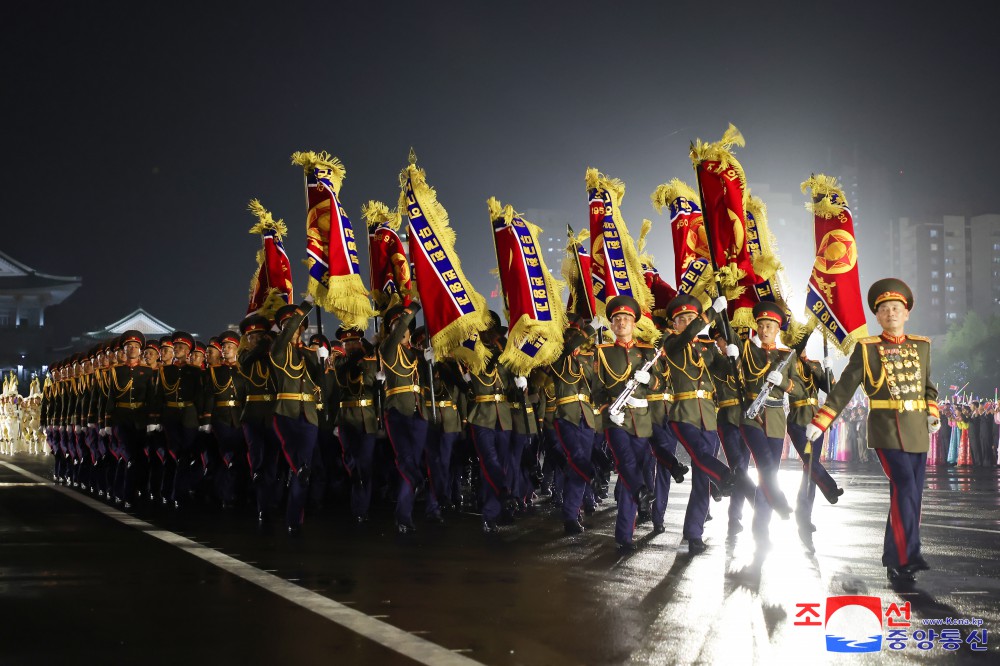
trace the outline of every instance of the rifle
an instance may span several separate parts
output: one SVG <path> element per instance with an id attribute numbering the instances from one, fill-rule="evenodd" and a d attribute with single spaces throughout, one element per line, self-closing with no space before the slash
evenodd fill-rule
<path id="1" fill-rule="evenodd" d="M 746 410 L 745 415 L 748 419 L 755 419 L 760 412 L 769 396 L 771 389 L 776 385 L 772 382 L 766 379 L 757 397 Z M 785 368 L 789 364 L 793 357 L 798 356 L 794 350 L 788 353 L 774 370 L 781 373 Z"/>
<path id="2" fill-rule="evenodd" d="M 385 431 L 383 408 L 385 398 L 384 393 L 384 381 L 376 379 L 375 402 L 377 425 L 377 430 L 381 432 Z M 377 365 L 379 371 L 384 372 L 383 367 L 380 350 L 380 344 L 375 344 L 375 349 Z M 375 316 L 375 321 L 376 341 L 378 337 L 379 325 L 379 318 Z"/>
<path id="3" fill-rule="evenodd" d="M 614 415 L 621 414 L 624 410 L 626 404 L 639 386 L 639 382 L 633 376 L 627 381 L 623 390 L 615 400 L 609 407 L 609 415 Z M 666 340 L 667 334 L 661 337 L 654 356 L 645 363 L 640 369 L 641 371 L 648 372 L 663 354 L 663 346 Z"/>

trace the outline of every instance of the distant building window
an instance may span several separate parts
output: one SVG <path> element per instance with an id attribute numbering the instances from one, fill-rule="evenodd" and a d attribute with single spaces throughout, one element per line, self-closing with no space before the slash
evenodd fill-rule
<path id="1" fill-rule="evenodd" d="M 937 292 L 939 291 L 939 285 L 937 284 L 932 284 L 931 287 L 931 291 L 936 293 Z"/>
<path id="2" fill-rule="evenodd" d="M 8 327 L 12 325 L 12 318 L 9 312 L 0 312 L 0 327 Z"/>
<path id="3" fill-rule="evenodd" d="M 955 286 L 954 285 L 950 285 L 947 287 L 947 291 L 952 292 L 956 291 L 955 290 Z"/>
<path id="4" fill-rule="evenodd" d="M 946 314 L 947 319 L 953 320 L 957 319 L 957 314 L 958 313 L 950 312 Z"/>
<path id="5" fill-rule="evenodd" d="M 954 274 L 952 271 L 949 271 L 945 272 L 945 277 L 946 279 L 950 279 L 953 278 Z"/>
<path id="6" fill-rule="evenodd" d="M 992 263 L 999 264 L 1000 264 L 1000 257 L 993 257 L 992 262 Z"/>
<path id="7" fill-rule="evenodd" d="M 936 229 L 931 229 L 929 232 L 930 238 L 934 238 L 938 237 L 938 230 Z"/>
<path id="8" fill-rule="evenodd" d="M 940 298 L 938 297 L 932 297 L 931 302 L 932 305 L 939 305 L 940 303 Z"/>
<path id="9" fill-rule="evenodd" d="M 936 243 L 930 243 L 930 251 L 934 252 L 938 251 L 938 244 Z M 952 249 L 950 245 L 949 244 L 948 249 L 948 251 Z"/>
<path id="10" fill-rule="evenodd" d="M 935 270 L 933 270 L 932 269 L 931 274 L 932 279 L 937 279 L 939 276 L 939 271 Z"/>
<path id="11" fill-rule="evenodd" d="M 994 243 L 993 246 L 993 250 L 996 251 L 1000 251 L 1000 243 Z"/>

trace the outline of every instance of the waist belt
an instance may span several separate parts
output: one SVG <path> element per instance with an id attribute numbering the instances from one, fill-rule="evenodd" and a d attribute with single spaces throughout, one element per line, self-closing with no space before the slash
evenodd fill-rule
<path id="1" fill-rule="evenodd" d="M 194 403 L 189 401 L 171 402 L 167 401 L 166 406 L 169 408 L 181 409 L 194 406 Z"/>
<path id="2" fill-rule="evenodd" d="M 713 399 L 714 395 L 712 391 L 710 391 L 699 389 L 700 390 L 677 393 L 673 395 L 674 401 L 680 401 L 694 399 L 704 399 L 709 400 Z"/>
<path id="3" fill-rule="evenodd" d="M 385 391 L 386 397 L 406 393 L 420 393 L 423 389 L 417 385 L 407 385 L 392 388 Z"/>
<path id="4" fill-rule="evenodd" d="M 791 407 L 797 408 L 800 407 L 804 407 L 810 405 L 818 406 L 818 398 L 810 398 L 808 399 L 795 401 L 791 402 Z"/>
<path id="5" fill-rule="evenodd" d="M 646 400 L 656 402 L 661 400 L 665 402 L 673 402 L 675 397 L 673 394 L 665 393 L 661 394 L 646 394 Z"/>
<path id="6" fill-rule="evenodd" d="M 490 395 L 480 395 L 474 396 L 474 403 L 485 403 L 496 402 L 494 403 L 507 402 L 503 394 L 494 394 Z"/>
<path id="7" fill-rule="evenodd" d="M 626 406 L 633 408 L 643 408 L 648 407 L 648 403 L 647 399 L 643 398 L 635 398 L 630 396 L 626 401 Z"/>
<path id="8" fill-rule="evenodd" d="M 555 405 L 562 405 L 580 402 L 590 404 L 590 397 L 583 394 L 575 394 L 577 395 L 567 396 L 556 400 Z"/>
<path id="9" fill-rule="evenodd" d="M 717 405 L 719 409 L 736 406 L 739 406 L 740 402 L 738 398 L 733 398 L 720 401 Z"/>
<path id="10" fill-rule="evenodd" d="M 919 411 L 926 410 L 927 406 L 925 399 L 906 400 L 870 400 L 870 409 L 884 409 L 900 411 Z"/>
<path id="11" fill-rule="evenodd" d="M 360 399 L 362 400 L 350 401 L 342 401 L 340 404 L 341 408 L 358 408 L 372 406 L 374 403 L 374 401 L 370 399 Z"/>
<path id="12" fill-rule="evenodd" d="M 248 402 L 269 402 L 275 399 L 273 395 L 267 394 L 250 394 L 252 395 L 247 395 L 246 400 Z"/>
<path id="13" fill-rule="evenodd" d="M 553 406 L 545 408 L 545 413 L 548 414 L 552 414 L 556 411 L 556 407 L 554 404 Z"/>
<path id="14" fill-rule="evenodd" d="M 515 403 L 511 403 L 510 407 L 516 410 L 520 410 L 521 408 L 520 404 Z M 533 414 L 534 410 L 532 406 L 528 406 L 526 411 L 529 413 Z"/>
<path id="15" fill-rule="evenodd" d="M 279 400 L 292 400 L 304 402 L 314 402 L 316 397 L 312 394 L 304 393 L 278 393 L 276 397 Z"/>
<path id="16" fill-rule="evenodd" d="M 116 408 L 129 409 L 133 410 L 138 409 L 144 406 L 144 403 L 138 402 L 116 402 L 115 404 Z"/>
<path id="17" fill-rule="evenodd" d="M 425 406 L 430 407 L 435 406 L 441 408 L 452 407 L 456 406 L 454 402 L 449 400 L 439 401 L 435 402 L 427 400 L 425 402 Z"/>
<path id="18" fill-rule="evenodd" d="M 242 406 L 240 402 L 236 400 L 223 400 L 219 401 L 215 401 L 215 407 L 237 407 Z"/>

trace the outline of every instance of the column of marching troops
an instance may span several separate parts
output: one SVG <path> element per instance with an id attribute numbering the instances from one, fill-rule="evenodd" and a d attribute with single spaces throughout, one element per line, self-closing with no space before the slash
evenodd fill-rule
<path id="1" fill-rule="evenodd" d="M 681 293 L 654 322 L 665 334 L 658 346 L 636 342 L 632 331 L 643 313 L 632 297 L 620 296 L 608 301 L 609 341 L 572 315 L 560 358 L 522 378 L 498 362 L 506 331 L 497 315 L 481 339 L 494 354 L 482 371 L 473 372 L 451 358 L 436 358 L 416 320 L 421 305 L 396 306 L 385 313 L 374 344 L 359 330 L 339 328 L 332 342 L 320 334 L 304 341 L 312 299 L 278 309 L 274 322 L 256 314 L 204 344 L 182 331 L 156 341 L 134 331 L 52 366 L 53 382 L 44 389 L 40 422 L 55 459 L 54 478 L 131 509 L 139 499 L 181 508 L 209 486 L 224 507 L 251 497 L 263 522 L 283 503 L 288 532 L 299 533 L 308 501 L 342 479 L 354 521 L 366 523 L 375 491 L 394 492 L 396 529 L 403 535 L 415 530 L 415 500 L 422 495 L 426 523 L 443 522 L 442 512 L 467 505 L 481 513 L 483 532 L 494 533 L 528 510 L 536 496 L 551 493 L 568 535 L 584 532 L 584 519 L 612 492 L 618 506 L 614 537 L 621 550 L 633 550 L 636 524 L 650 520 L 654 534 L 662 531 L 669 488 L 690 472 L 692 485 L 682 531 L 692 555 L 706 549 L 702 536 L 711 500 L 729 496 L 728 534 L 741 533 L 745 505 L 753 508 L 752 529 L 755 539 L 766 544 L 772 512 L 787 520 L 794 510 L 776 480 L 786 430 L 804 461 L 809 440 L 819 449 L 823 431 L 862 384 L 873 402 L 869 439 L 893 485 L 883 560 L 892 580 L 909 580 L 926 565 L 919 551 L 920 458 L 926 459 L 927 433 L 936 417 L 926 337 L 884 334 L 861 340 L 837 387 L 829 386 L 827 367 L 804 356 L 805 338 L 790 349 L 777 349 L 777 337 L 788 315 L 775 303 L 761 302 L 754 309 L 758 341 L 725 344 L 725 298 L 719 297 L 706 311 L 699 300 Z M 811 545 L 811 512 L 816 489 L 832 504 L 844 492 L 818 461 L 806 462 L 794 511 L 802 539 Z M 904 283 L 890 278 L 874 284 L 868 298 L 873 313 L 913 306 L 912 294 Z M 767 391 L 761 415 L 749 419 L 741 405 L 740 387 L 749 401 Z M 620 411 L 609 410 L 631 379 L 638 383 Z M 674 457 L 679 443 L 690 455 L 693 471 Z M 879 431 L 876 411 L 893 423 L 893 433 Z M 756 483 L 747 472 L 751 456 L 756 468 Z M 795 361 L 777 369 L 786 355 L 795 352 Z M 612 468 L 618 473 L 613 491 L 608 487 Z M 831 393 L 821 409 L 818 391 Z M 391 448 L 378 445 L 384 433 Z M 721 446 L 728 464 L 717 458 Z"/>

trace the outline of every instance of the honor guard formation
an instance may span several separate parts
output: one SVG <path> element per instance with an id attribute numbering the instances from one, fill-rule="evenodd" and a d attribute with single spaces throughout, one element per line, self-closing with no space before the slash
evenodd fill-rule
<path id="1" fill-rule="evenodd" d="M 462 271 L 447 214 L 413 156 L 401 175 L 399 208 L 370 201 L 362 210 L 369 230 L 370 288 L 361 283 L 354 230 L 339 197 L 345 170 L 327 153 L 295 153 L 292 161 L 306 171 L 309 286 L 304 301 L 293 304 L 290 265 L 280 242 L 287 229 L 255 200 L 251 205 L 262 242 L 247 315 L 238 326 L 203 342 L 184 330 L 153 340 L 134 330 L 53 364 L 42 388 L 35 381 L 18 427 L 5 397 L 3 427 L 42 433 L 54 460 L 53 478 L 129 510 L 141 502 L 189 512 L 213 503 L 226 508 L 254 507 L 260 522 L 278 521 L 298 535 L 308 513 L 335 504 L 364 529 L 375 503 L 394 506 L 394 527 L 402 536 L 447 519 L 454 510 L 478 513 L 484 534 L 495 534 L 548 497 L 566 538 L 586 538 L 587 518 L 604 502 L 617 504 L 614 538 L 621 551 L 633 551 L 640 525 L 661 534 L 672 483 L 692 484 L 682 531 L 692 556 L 706 550 L 703 534 L 712 503 L 728 498 L 728 534 L 734 538 L 748 527 L 758 545 L 767 545 L 771 521 L 794 519 L 803 541 L 811 547 L 815 494 L 835 505 L 844 491 L 817 458 L 826 430 L 862 387 L 870 403 L 867 438 L 891 484 L 883 559 L 890 581 L 910 582 L 928 565 L 921 554 L 919 529 L 924 471 L 931 436 L 940 426 L 928 339 L 903 333 L 914 299 L 908 286 L 892 278 L 873 283 L 866 299 L 883 332 L 867 336 L 850 211 L 834 178 L 809 178 L 818 250 L 806 298 L 808 323 L 794 321 L 782 295 L 781 274 L 762 204 L 749 195 L 742 167 L 729 150 L 743 141 L 732 126 L 721 142 L 691 144 L 700 194 L 675 178 L 652 195 L 656 209 L 669 209 L 677 263 L 676 290 L 661 279 L 644 247 L 648 220 L 637 244 L 629 235 L 619 208 L 625 185 L 592 169 L 586 174 L 591 226 L 581 235 L 570 231 L 561 281 L 554 279 L 537 244 L 538 228 L 494 198 L 487 202 L 505 317 L 489 309 Z M 802 461 L 801 487 L 792 502 L 777 481 L 786 433 Z M 813 329 L 851 359 L 836 382 L 829 354 L 813 361 L 804 352 Z M 304 335 L 321 308 L 340 320 L 334 336 Z M 686 451 L 691 467 L 677 460 L 678 444 Z M 405 240 L 396 231 L 407 220 Z"/>

